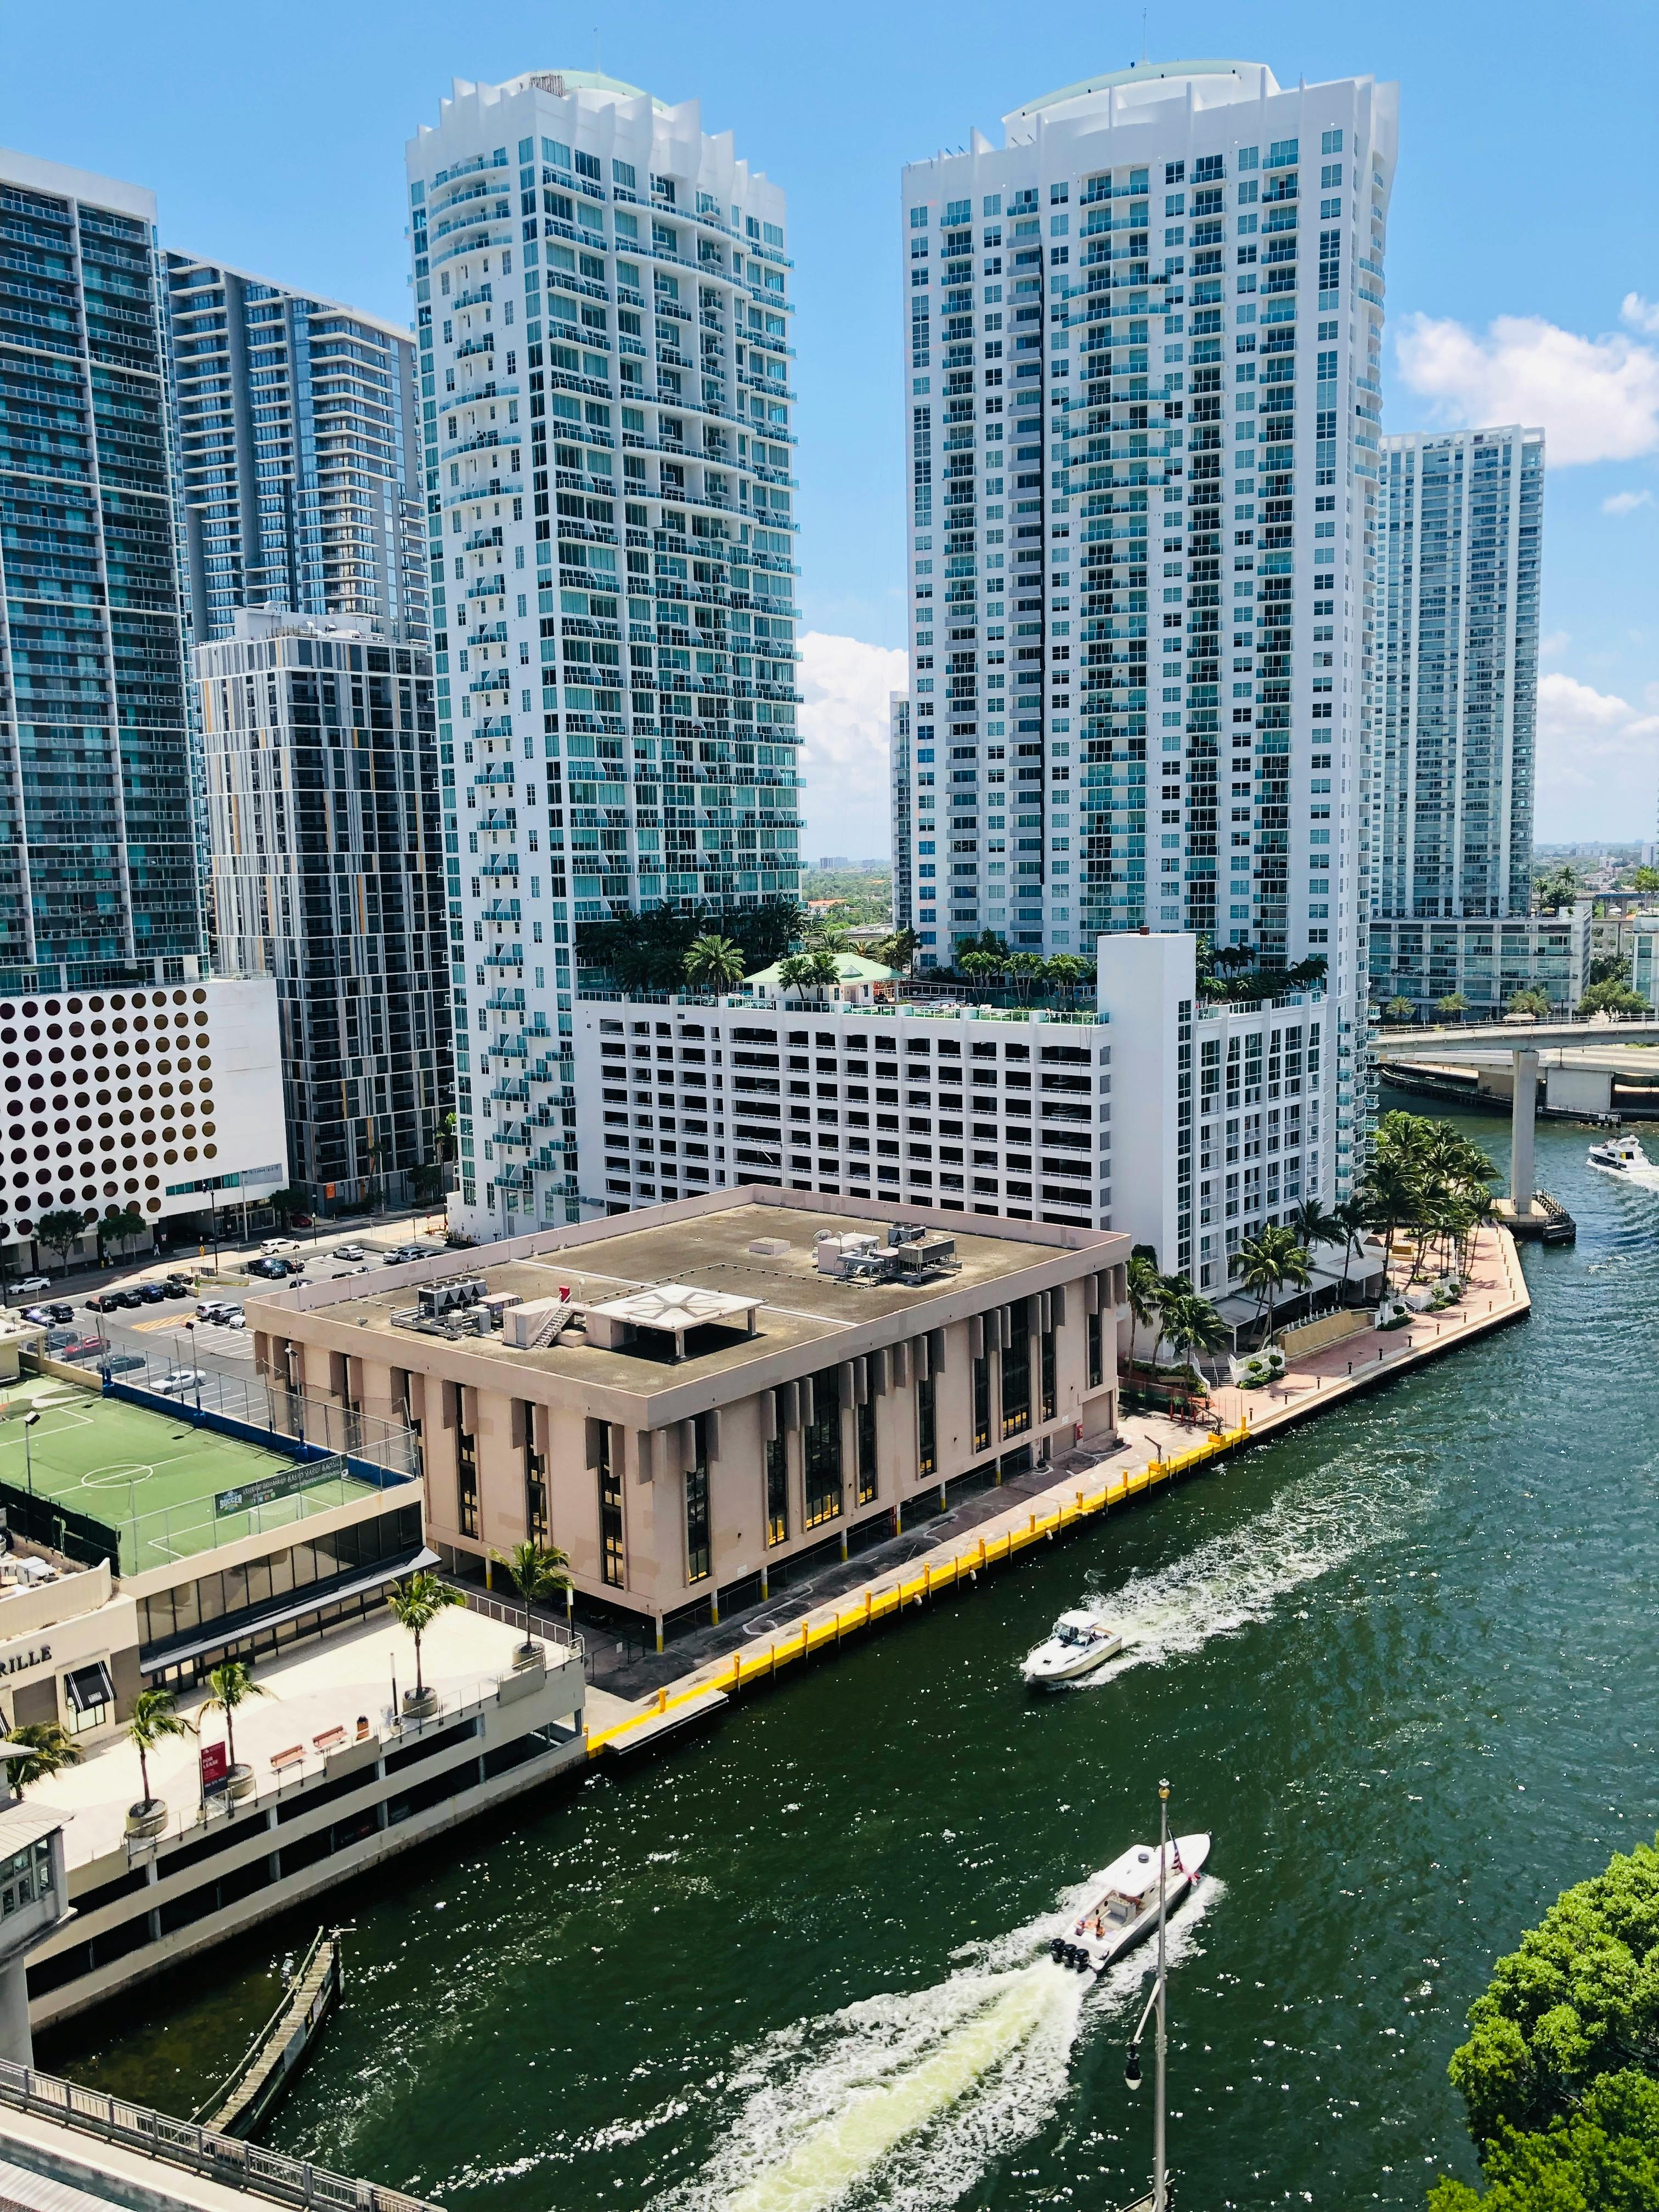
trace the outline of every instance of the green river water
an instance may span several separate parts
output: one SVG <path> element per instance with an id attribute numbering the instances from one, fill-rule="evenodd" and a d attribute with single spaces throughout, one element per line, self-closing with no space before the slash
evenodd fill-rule
<path id="1" fill-rule="evenodd" d="M 1419 2205 L 1436 2171 L 1474 2172 L 1445 2063 L 1493 1960 L 1560 1889 L 1656 1830 L 1659 1440 L 1651 1360 L 1659 1288 L 1659 1197 L 1611 1187 L 1584 1167 L 1585 1132 L 1540 1127 L 1539 1174 L 1579 1218 L 1577 1249 L 1526 1254 L 1531 1320 L 1230 1464 L 735 1708 L 709 1736 L 632 1771 L 608 1765 L 349 1891 L 349 1997 L 270 2137 L 277 2147 L 453 2203 L 531 2212 L 618 2209 L 1112 2206 L 1139 2193 L 1150 2166 L 1150 2112 L 1123 2088 L 1123 2045 L 1147 1961 L 1142 1954 L 1096 1985 L 1048 1965 L 1039 1947 L 1080 1883 L 1153 1825 L 1157 1778 L 1172 1778 L 1178 1826 L 1213 1831 L 1212 1880 L 1172 1936 L 1170 2149 L 1186 2206 Z M 240 2054 L 314 1911 L 46 2044 L 40 2063 L 185 2112 Z M 1060 1609 L 1094 1599 L 1141 1639 L 1091 1687 L 1030 1702 L 1014 1666 Z M 1507 1127 L 1474 1118 L 1463 1124 L 1503 1162 Z"/>

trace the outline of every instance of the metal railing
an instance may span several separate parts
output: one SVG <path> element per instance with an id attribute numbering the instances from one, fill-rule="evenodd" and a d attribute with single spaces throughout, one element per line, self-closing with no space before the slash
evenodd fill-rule
<path id="1" fill-rule="evenodd" d="M 526 1609 L 522 1601 L 507 1601 L 456 1581 L 454 1587 L 460 1590 L 468 1608 L 489 1619 L 523 1632 L 526 1628 Z M 585 1637 L 565 1621 L 555 1619 L 533 1605 L 529 1609 L 529 1636 L 543 1638 L 560 1645 L 579 1660 L 585 1657 Z"/>
<path id="2" fill-rule="evenodd" d="M 217 2181 L 284 2204 L 338 2209 L 337 2212 L 435 2212 L 425 2199 L 332 2172 L 325 2168 L 160 2112 L 156 2110 L 9 2062 L 0 2061 L 0 2102 Z"/>

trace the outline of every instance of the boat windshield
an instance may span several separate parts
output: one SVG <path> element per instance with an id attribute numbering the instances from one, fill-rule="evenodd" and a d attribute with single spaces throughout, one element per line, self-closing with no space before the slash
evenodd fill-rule
<path id="1" fill-rule="evenodd" d="M 1096 1632 L 1063 1620 L 1056 1625 L 1054 1640 L 1062 1644 L 1071 1646 L 1082 1646 L 1094 1640 Z"/>

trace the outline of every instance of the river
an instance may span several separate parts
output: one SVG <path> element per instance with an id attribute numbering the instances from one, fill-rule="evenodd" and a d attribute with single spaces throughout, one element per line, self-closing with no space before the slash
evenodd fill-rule
<path id="1" fill-rule="evenodd" d="M 501 1826 L 480 1826 L 349 1892 L 349 1999 L 270 2139 L 337 2169 L 504 2212 L 945 2207 L 1113 2206 L 1146 2185 L 1151 2112 L 1121 2080 L 1144 1958 L 1095 1987 L 1032 1959 L 1078 1885 L 1155 1822 L 1158 1778 L 1170 1777 L 1178 1826 L 1213 1831 L 1212 1881 L 1172 1942 L 1170 2153 L 1188 2206 L 1419 2206 L 1437 2171 L 1474 2172 L 1445 2063 L 1492 1962 L 1555 1895 L 1658 1822 L 1659 1433 L 1650 1364 L 1659 1294 L 1659 1197 L 1611 1187 L 1583 1166 L 1585 1132 L 1540 1125 L 1539 1176 L 1578 1217 L 1576 1249 L 1525 1252 L 1531 1320 L 1234 1462 L 733 1710 L 715 1733 L 635 1771 L 605 1766 Z M 40 2063 L 185 2112 L 238 2056 L 313 1913 L 47 2042 Z M 1028 1702 L 1013 1666 L 1061 1608 L 1096 1598 L 1142 1638 L 1095 1687 Z M 1471 1116 L 1460 1122 L 1504 1164 L 1508 1125 Z"/>

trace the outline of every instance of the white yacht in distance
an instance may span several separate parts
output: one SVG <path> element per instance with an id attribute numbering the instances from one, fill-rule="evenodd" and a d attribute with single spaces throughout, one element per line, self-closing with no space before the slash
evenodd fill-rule
<path id="1" fill-rule="evenodd" d="M 1080 1679 L 1122 1650 L 1125 1638 L 1085 1612 L 1073 1611 L 1061 1614 L 1048 1638 L 1028 1653 L 1020 1668 L 1028 1687 L 1046 1687 Z"/>
<path id="2" fill-rule="evenodd" d="M 1621 1133 L 1591 1146 L 1587 1156 L 1587 1164 L 1621 1181 L 1646 1188 L 1659 1189 L 1659 1165 L 1649 1159 L 1639 1137 L 1633 1133 Z"/>
<path id="3" fill-rule="evenodd" d="M 1159 1850 L 1153 1845 L 1135 1845 L 1125 1852 L 1103 1872 L 1100 1893 L 1063 1932 L 1052 1939 L 1050 1954 L 1057 1963 L 1086 1972 L 1100 1972 L 1155 1930 L 1159 1915 Z M 1206 1832 L 1173 1838 L 1164 1849 L 1164 1905 L 1166 1920 L 1196 1888 L 1211 1847 L 1211 1837 Z"/>

